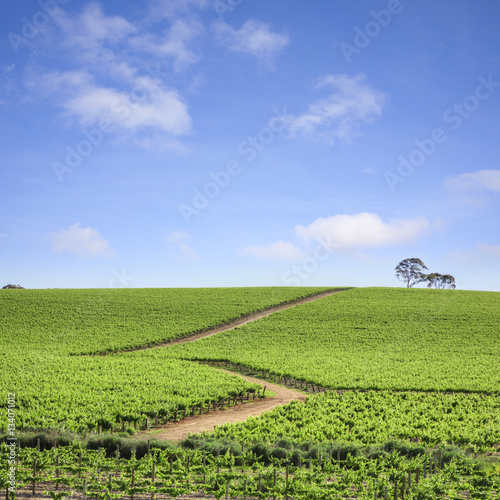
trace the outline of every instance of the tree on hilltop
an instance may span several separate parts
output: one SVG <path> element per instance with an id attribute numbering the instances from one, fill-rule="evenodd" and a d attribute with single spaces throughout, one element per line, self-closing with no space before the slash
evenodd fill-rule
<path id="1" fill-rule="evenodd" d="M 420 258 L 409 258 L 403 260 L 399 263 L 395 269 L 397 278 L 405 282 L 407 287 L 410 288 L 419 283 L 426 281 L 427 276 L 423 271 L 428 269 Z"/>
<path id="2" fill-rule="evenodd" d="M 447 288 L 454 289 L 456 288 L 455 279 L 452 275 L 447 274 L 443 275 L 438 273 L 431 273 L 426 276 L 426 281 L 428 281 L 427 287 L 430 288 L 443 289 Z"/>

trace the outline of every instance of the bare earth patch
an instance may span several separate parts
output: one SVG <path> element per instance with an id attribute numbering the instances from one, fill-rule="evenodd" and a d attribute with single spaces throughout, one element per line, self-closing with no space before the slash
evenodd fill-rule
<path id="1" fill-rule="evenodd" d="M 164 347 L 191 342 L 203 338 L 209 337 L 218 333 L 224 332 L 268 316 L 276 312 L 320 299 L 337 293 L 341 293 L 344 290 L 334 290 L 313 295 L 284 304 L 276 306 L 270 308 L 256 313 L 250 314 L 224 325 L 182 338 L 154 345 L 135 348 L 130 350 L 141 350 Z"/>
<path id="2" fill-rule="evenodd" d="M 254 417 L 271 410 L 277 406 L 285 405 L 293 401 L 305 401 L 306 394 L 298 391 L 250 377 L 238 374 L 225 370 L 221 371 L 238 376 L 252 383 L 256 383 L 266 387 L 266 391 L 270 391 L 276 394 L 270 397 L 237 405 L 236 406 L 210 413 L 186 418 L 181 421 L 164 425 L 160 425 L 151 430 L 141 432 L 136 435 L 136 437 L 147 439 L 154 438 L 160 440 L 165 440 L 174 442 L 178 442 L 188 438 L 189 434 L 199 433 L 213 431 L 216 426 L 221 424 L 241 422 L 245 421 L 250 415 Z"/>
<path id="3" fill-rule="evenodd" d="M 255 417 L 276 407 L 287 404 L 293 401 L 304 401 L 306 397 L 305 393 L 292 389 L 221 369 L 227 373 L 240 377 L 247 381 L 265 386 L 267 391 L 274 392 L 274 396 L 245 403 L 207 414 L 188 417 L 181 421 L 160 425 L 152 429 L 138 433 L 135 437 L 147 439 L 152 438 L 174 442 L 178 442 L 187 438 L 191 434 L 213 431 L 216 426 L 228 423 L 244 422 L 250 416 Z M 291 303 L 281 305 L 241 318 L 230 323 L 189 337 L 154 346 L 154 348 L 186 343 L 227 331 L 270 315 L 276 312 L 320 299 L 342 291 L 336 289 L 300 299 Z"/>

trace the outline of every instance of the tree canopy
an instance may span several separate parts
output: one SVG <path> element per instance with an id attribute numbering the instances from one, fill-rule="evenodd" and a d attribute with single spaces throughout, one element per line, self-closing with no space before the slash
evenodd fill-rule
<path id="1" fill-rule="evenodd" d="M 431 287 L 442 289 L 447 288 L 454 289 L 456 288 L 455 279 L 452 275 L 447 274 L 443 275 L 438 273 L 432 273 L 427 275 L 428 288 L 433 288 Z"/>
<path id="2" fill-rule="evenodd" d="M 399 263 L 395 269 L 397 278 L 405 282 L 407 287 L 410 288 L 419 283 L 426 281 L 426 275 L 423 271 L 428 269 L 420 258 L 409 258 L 403 260 Z"/>
<path id="3" fill-rule="evenodd" d="M 427 282 L 427 287 L 430 288 L 443 289 L 447 288 L 454 289 L 456 288 L 455 278 L 449 274 L 431 273 L 427 274 L 423 271 L 428 269 L 420 258 L 409 258 L 401 261 L 395 269 L 397 278 L 405 282 L 407 287 L 410 288 L 419 283 L 423 282 Z"/>

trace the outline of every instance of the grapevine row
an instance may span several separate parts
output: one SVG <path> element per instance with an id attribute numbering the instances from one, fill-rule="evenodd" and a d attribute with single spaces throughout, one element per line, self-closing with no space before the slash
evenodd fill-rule
<path id="1" fill-rule="evenodd" d="M 182 494 L 203 492 L 218 498 L 226 497 L 267 498 L 366 498 L 460 498 L 460 494 L 466 493 L 496 499 L 498 474 L 481 472 L 474 461 L 463 458 L 444 463 L 440 452 L 409 459 L 394 455 L 381 459 L 369 459 L 347 455 L 343 461 L 328 455 L 293 466 L 287 459 L 279 460 L 268 466 L 261 464 L 256 455 L 243 451 L 236 456 L 229 453 L 215 457 L 198 451 L 162 451 L 153 449 L 143 458 L 126 460 L 116 457 L 107 457 L 100 451 L 61 448 L 42 452 L 34 450 L 21 450 L 16 468 L 16 492 L 29 492 L 33 495 L 41 491 L 53 498 L 61 498 L 71 491 L 78 491 L 86 498 L 115 498 L 125 495 L 133 499 L 137 495 L 149 494 L 156 499 L 177 497 Z"/>

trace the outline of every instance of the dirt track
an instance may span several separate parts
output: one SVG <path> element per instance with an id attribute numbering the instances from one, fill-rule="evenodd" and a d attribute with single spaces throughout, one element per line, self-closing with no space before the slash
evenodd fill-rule
<path id="1" fill-rule="evenodd" d="M 190 434 L 212 431 L 218 425 L 229 423 L 244 422 L 249 416 L 257 416 L 274 408 L 296 400 L 305 401 L 306 394 L 289 388 L 221 369 L 221 371 L 240 377 L 250 382 L 266 386 L 266 390 L 275 393 L 275 396 L 246 403 L 211 413 L 186 418 L 179 422 L 162 425 L 150 430 L 139 433 L 136 437 L 147 439 L 152 438 L 177 442 L 186 439 Z M 241 318 L 223 326 L 185 338 L 152 347 L 164 347 L 193 341 L 227 331 L 285 309 L 293 307 L 329 296 L 341 291 L 330 291 L 307 297 L 294 302 L 278 306 Z"/>
<path id="2" fill-rule="evenodd" d="M 305 400 L 306 394 L 298 391 L 250 377 L 238 374 L 225 370 L 219 370 L 240 377 L 250 382 L 260 384 L 266 387 L 266 391 L 271 391 L 277 395 L 266 398 L 242 404 L 222 410 L 211 413 L 186 418 L 179 422 L 159 426 L 151 430 L 145 431 L 135 436 L 143 438 L 152 438 L 177 442 L 186 439 L 190 433 L 200 433 L 204 431 L 213 431 L 215 426 L 227 423 L 244 422 L 249 416 L 257 416 L 278 406 L 283 405 L 295 400 L 301 401 Z"/>
<path id="3" fill-rule="evenodd" d="M 221 326 L 180 339 L 167 342 L 150 347 L 144 347 L 138 349 L 145 349 L 170 346 L 195 341 L 202 338 L 209 337 L 218 333 L 224 332 L 268 316 L 276 312 L 310 302 L 341 292 L 341 290 L 336 290 L 334 291 L 329 291 L 306 297 L 289 303 L 271 307 L 271 308 L 243 317 Z"/>

